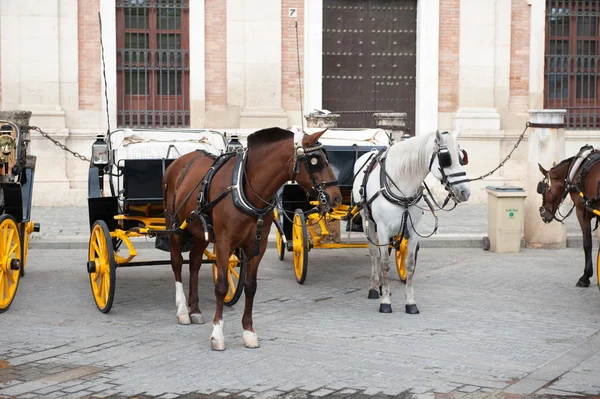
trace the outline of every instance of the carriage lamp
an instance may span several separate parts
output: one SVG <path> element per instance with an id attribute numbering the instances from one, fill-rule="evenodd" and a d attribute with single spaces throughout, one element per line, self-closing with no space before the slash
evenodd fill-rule
<path id="1" fill-rule="evenodd" d="M 92 145 L 92 161 L 95 166 L 103 167 L 108 165 L 109 161 L 109 149 L 107 143 L 102 135 L 98 135 L 96 141 Z"/>
<path id="2" fill-rule="evenodd" d="M 16 146 L 16 142 L 14 137 L 12 136 L 13 130 L 13 126 L 6 124 L 0 127 L 0 151 L 2 155 L 0 155 L 0 161 L 3 163 L 7 162 L 8 156 L 12 153 Z"/>
<path id="3" fill-rule="evenodd" d="M 243 149 L 243 144 L 239 141 L 239 137 L 236 135 L 231 135 L 227 147 L 227 152 L 236 152 L 241 149 Z"/>

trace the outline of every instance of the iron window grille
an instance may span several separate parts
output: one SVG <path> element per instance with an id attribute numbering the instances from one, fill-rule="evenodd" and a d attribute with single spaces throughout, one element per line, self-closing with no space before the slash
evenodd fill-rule
<path id="1" fill-rule="evenodd" d="M 117 53 L 117 116 L 119 127 L 146 128 L 166 128 L 189 127 L 190 121 L 189 77 L 189 0 L 117 0 L 116 5 Z"/>
<path id="2" fill-rule="evenodd" d="M 567 114 L 565 120 L 567 129 L 600 129 L 600 117 L 598 99 L 599 88 L 598 69 L 600 33 L 599 28 L 599 2 L 595 0 L 546 0 L 546 38 L 545 61 L 545 107 L 551 109 L 567 109 Z"/>

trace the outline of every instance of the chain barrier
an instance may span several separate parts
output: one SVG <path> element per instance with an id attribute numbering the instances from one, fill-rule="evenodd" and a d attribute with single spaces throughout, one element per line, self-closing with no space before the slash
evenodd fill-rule
<path id="1" fill-rule="evenodd" d="M 33 126 L 28 126 L 29 131 L 30 130 L 34 130 L 41 134 L 44 138 L 48 139 L 61 149 L 70 153 L 74 156 L 86 162 L 91 162 L 91 160 L 75 151 L 70 150 L 70 149 L 61 143 L 51 137 L 46 133 L 42 131 L 39 127 Z"/>
<path id="2" fill-rule="evenodd" d="M 469 182 L 474 181 L 481 180 L 491 175 L 505 164 L 511 157 L 513 153 L 517 148 L 519 146 L 531 124 L 530 122 L 527 122 L 525 128 L 519 137 L 518 141 L 515 144 L 510 152 L 505 158 L 496 168 L 485 174 L 479 177 L 471 179 L 468 179 Z"/>

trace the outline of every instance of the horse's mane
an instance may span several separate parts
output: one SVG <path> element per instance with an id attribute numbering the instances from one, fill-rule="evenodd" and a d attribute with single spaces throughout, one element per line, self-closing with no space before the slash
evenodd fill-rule
<path id="1" fill-rule="evenodd" d="M 283 129 L 277 127 L 268 128 L 259 130 L 255 132 L 248 136 L 247 143 L 248 148 L 255 147 L 264 144 L 273 143 L 281 141 L 292 138 L 293 139 L 294 135 L 291 131 Z"/>
<path id="2" fill-rule="evenodd" d="M 551 172 L 554 174 L 560 173 L 561 169 L 566 165 L 569 166 L 575 157 L 576 156 L 573 156 L 562 161 L 555 166 L 551 168 L 549 172 Z M 564 170 L 565 176 L 566 178 L 566 173 L 568 173 L 568 169 Z M 558 178 L 563 178 L 562 176 L 558 176 Z"/>
<path id="3" fill-rule="evenodd" d="M 419 172 L 423 169 L 423 164 L 428 165 L 430 161 L 427 149 L 428 142 L 435 133 L 434 131 L 431 134 L 416 136 L 410 139 L 402 141 L 391 146 L 388 153 L 388 160 L 393 159 L 394 165 L 393 170 L 401 176 L 412 176 Z"/>

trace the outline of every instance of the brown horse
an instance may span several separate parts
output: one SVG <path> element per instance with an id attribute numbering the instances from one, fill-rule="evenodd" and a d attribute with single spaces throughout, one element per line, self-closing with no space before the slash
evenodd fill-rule
<path id="1" fill-rule="evenodd" d="M 572 157 L 564 160 L 548 171 L 539 164 L 539 169 L 544 176 L 543 180 L 538 183 L 537 192 L 542 195 L 542 205 L 540 209 L 540 215 L 545 223 L 549 223 L 555 220 L 562 222 L 570 213 L 563 217 L 558 210 L 567 195 L 570 195 L 574 205 L 583 236 L 583 245 L 585 256 L 584 272 L 576 284 L 577 287 L 589 287 L 590 279 L 593 275 L 593 264 L 591 252 L 592 246 L 592 235 L 591 220 L 598 217 L 594 212 L 598 207 L 596 203 L 600 193 L 598 183 L 600 179 L 600 152 L 591 152 L 591 147 L 587 146 L 582 148 L 578 156 Z M 556 217 L 557 212 L 561 218 Z"/>
<path id="2" fill-rule="evenodd" d="M 177 315 L 180 324 L 203 323 L 198 301 L 198 275 L 204 251 L 209 242 L 213 242 L 217 259 L 217 277 L 215 287 L 216 307 L 211 338 L 212 350 L 225 350 L 223 330 L 223 307 L 228 288 L 227 274 L 229 257 L 236 248 L 241 248 L 248 256 L 247 269 L 244 287 L 245 295 L 245 306 L 242 320 L 243 336 L 246 347 L 255 348 L 259 346 L 258 338 L 253 328 L 252 308 L 257 286 L 257 270 L 267 245 L 269 232 L 273 219 L 274 196 L 286 181 L 294 180 L 308 192 L 320 199 L 319 212 L 324 213 L 341 203 L 341 194 L 325 152 L 318 140 L 325 131 L 303 136 L 301 143 L 295 143 L 293 132 L 277 128 L 270 128 L 257 131 L 249 136 L 247 149 L 217 157 L 202 151 L 187 154 L 174 161 L 165 171 L 163 182 L 166 225 L 181 233 L 171 235 L 170 244 L 172 268 L 175 275 Z M 183 229 L 192 235 L 192 245 L 190 255 L 189 310 L 186 303 L 181 274 L 182 260 Z"/>

